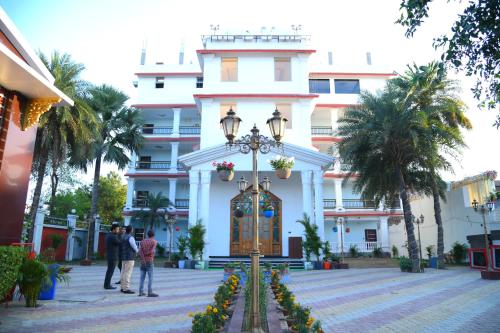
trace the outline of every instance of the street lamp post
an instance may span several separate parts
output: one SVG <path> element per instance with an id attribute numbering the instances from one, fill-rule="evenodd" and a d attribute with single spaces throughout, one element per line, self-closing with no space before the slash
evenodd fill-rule
<path id="1" fill-rule="evenodd" d="M 487 213 L 491 213 L 494 207 L 493 201 L 488 200 L 486 204 L 480 204 L 475 198 L 472 202 L 472 206 L 474 210 L 482 215 L 485 244 L 486 258 L 485 257 L 487 264 L 486 271 L 491 272 L 493 271 L 492 266 L 492 259 L 490 253 L 490 249 L 488 235 L 488 231 L 486 223 L 486 217 L 485 217 Z"/>
<path id="2" fill-rule="evenodd" d="M 415 216 L 412 215 L 413 223 L 417 224 L 418 235 L 419 241 L 419 266 L 421 265 L 422 259 L 422 252 L 421 239 L 420 228 L 420 224 L 423 224 L 424 222 L 424 217 L 422 213 L 419 218 L 415 219 Z M 420 267 L 419 268 L 420 270 Z"/>
<path id="3" fill-rule="evenodd" d="M 173 205 L 169 205 L 166 209 L 162 208 L 160 208 L 156 211 L 160 214 L 164 214 L 165 222 L 167 223 L 169 232 L 170 234 L 169 247 L 169 251 L 168 264 L 171 268 L 172 266 L 171 257 L 173 245 L 173 227 L 176 222 L 175 216 L 176 210 L 176 209 Z"/>
<path id="4" fill-rule="evenodd" d="M 230 107 L 226 115 L 220 122 L 225 135 L 228 141 L 226 144 L 229 148 L 236 146 L 241 153 L 246 154 L 252 152 L 252 204 L 253 236 L 253 247 L 251 253 L 251 286 L 252 290 L 251 311 L 251 332 L 262 332 L 259 305 L 259 269 L 260 261 L 259 238 L 259 219 L 258 215 L 259 205 L 259 186 L 257 160 L 259 151 L 264 154 L 270 153 L 271 147 L 282 147 L 283 143 L 281 141 L 284 135 L 287 119 L 282 116 L 276 107 L 272 117 L 267 120 L 273 140 L 259 133 L 259 129 L 254 125 L 250 135 L 246 135 L 235 141 L 241 120 Z M 269 190 L 270 182 L 266 177 L 262 183 L 263 188 Z M 238 182 L 238 186 L 241 192 L 241 190 L 246 181 L 243 177 L 242 183 Z"/>

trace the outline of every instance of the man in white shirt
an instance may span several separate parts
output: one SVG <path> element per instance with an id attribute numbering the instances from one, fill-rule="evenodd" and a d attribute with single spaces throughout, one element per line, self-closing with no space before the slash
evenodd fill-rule
<path id="1" fill-rule="evenodd" d="M 126 233 L 122 236 L 121 251 L 122 266 L 121 273 L 121 293 L 132 294 L 135 292 L 130 289 L 130 282 L 133 269 L 135 261 L 134 260 L 135 255 L 139 252 L 134 238 L 132 234 L 133 229 L 131 225 L 126 226 Z"/>

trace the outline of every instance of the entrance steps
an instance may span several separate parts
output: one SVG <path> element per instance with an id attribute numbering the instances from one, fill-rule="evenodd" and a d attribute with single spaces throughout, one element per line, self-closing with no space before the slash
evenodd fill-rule
<path id="1" fill-rule="evenodd" d="M 266 263 L 271 263 L 273 266 L 273 268 L 280 264 L 288 263 L 290 269 L 304 269 L 304 262 L 299 259 L 293 259 L 286 257 L 260 257 L 260 264 L 262 267 Z M 233 262 L 240 262 L 245 263 L 249 267 L 251 263 L 251 259 L 247 256 L 241 257 L 227 257 L 209 256 L 209 268 L 223 268 L 225 264 Z"/>

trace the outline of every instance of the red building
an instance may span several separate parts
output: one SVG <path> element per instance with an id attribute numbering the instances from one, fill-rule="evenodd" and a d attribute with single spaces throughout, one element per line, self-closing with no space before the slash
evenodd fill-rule
<path id="1" fill-rule="evenodd" d="M 33 50 L 26 42 L 6 13 L 0 7 L 0 213 L 0 246 L 20 241 L 23 220 L 37 127 L 38 118 L 53 106 L 66 105 L 72 105 L 73 101 L 53 85 L 54 79 Z"/>

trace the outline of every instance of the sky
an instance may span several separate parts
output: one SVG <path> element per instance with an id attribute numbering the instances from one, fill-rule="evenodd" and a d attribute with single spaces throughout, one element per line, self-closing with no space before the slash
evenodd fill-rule
<path id="1" fill-rule="evenodd" d="M 142 45 L 146 45 L 148 63 L 162 61 L 167 63 L 177 63 L 179 48 L 184 44 L 186 60 L 196 62 L 195 50 L 202 48 L 200 35 L 211 33 L 210 24 L 219 25 L 221 32 L 249 31 L 258 32 L 261 28 L 291 31 L 290 25 L 302 25 L 302 33 L 312 35 L 312 45 L 318 50 L 316 57 L 326 60 L 326 51 L 333 51 L 334 63 L 354 68 L 364 60 L 366 52 L 371 52 L 374 66 L 399 72 L 404 71 L 407 64 L 423 64 L 439 58 L 441 51 L 432 47 L 433 38 L 449 32 L 452 24 L 467 2 L 461 1 L 436 1 L 431 5 L 430 16 L 412 39 L 404 38 L 404 28 L 394 23 L 400 15 L 399 8 L 400 0 L 332 0 L 286 1 L 276 0 L 230 1 L 222 0 L 204 1 L 180 0 L 0 0 L 1 5 L 33 48 L 49 55 L 54 50 L 71 54 L 74 60 L 84 64 L 86 68 L 82 78 L 96 84 L 110 84 L 124 91 L 134 100 L 135 92 L 132 83 L 139 62 Z M 461 81 L 463 99 L 469 107 L 467 114 L 475 128 L 464 135 L 468 146 L 459 160 L 453 162 L 455 172 L 442 174 L 446 180 L 456 180 L 492 169 L 500 172 L 500 155 L 496 146 L 500 140 L 500 131 L 493 127 L 495 112 L 478 110 L 470 90 L 475 80 L 452 72 L 450 76 Z M 102 175 L 117 168 L 107 165 L 103 170 Z M 88 181 L 92 180 L 92 171 L 82 178 Z"/>

